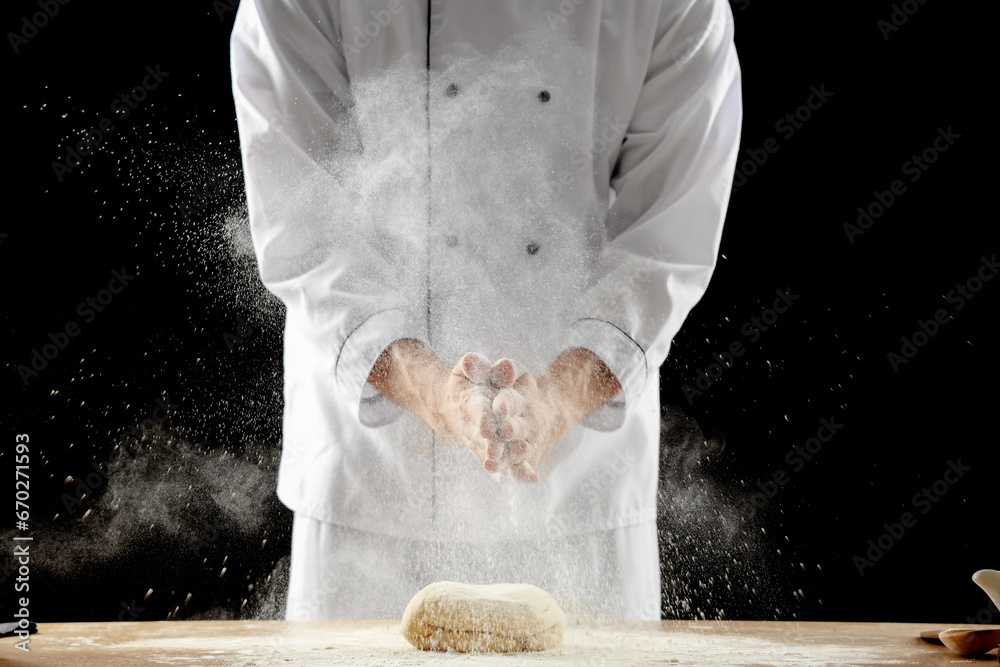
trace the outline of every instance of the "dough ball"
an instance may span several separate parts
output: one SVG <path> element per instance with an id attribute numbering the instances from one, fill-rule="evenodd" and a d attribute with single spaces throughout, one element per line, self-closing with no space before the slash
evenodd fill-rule
<path id="1" fill-rule="evenodd" d="M 543 650 L 557 646 L 562 642 L 566 621 L 564 613 L 550 595 L 538 587 L 526 584 L 507 584 L 475 585 L 452 582 L 438 582 L 425 587 L 412 598 L 403 615 L 401 632 L 412 645 L 423 650 L 470 652 L 506 652 Z"/>

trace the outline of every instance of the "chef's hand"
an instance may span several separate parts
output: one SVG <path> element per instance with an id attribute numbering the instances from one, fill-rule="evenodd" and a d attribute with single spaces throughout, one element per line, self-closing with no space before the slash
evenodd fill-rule
<path id="1" fill-rule="evenodd" d="M 502 360 L 491 367 L 480 355 L 467 354 L 453 367 L 439 358 L 424 344 L 417 340 L 401 339 L 391 344 L 380 356 L 367 381 L 382 393 L 419 416 L 440 435 L 472 450 L 486 462 L 490 451 L 497 452 L 503 445 L 497 433 L 499 419 L 492 410 L 492 403 L 498 391 L 510 388 L 514 381 L 515 371 L 510 361 Z"/>
<path id="2" fill-rule="evenodd" d="M 431 424 L 439 434 L 469 448 L 484 461 L 484 467 L 489 470 L 490 456 L 497 457 L 503 446 L 498 430 L 500 420 L 493 410 L 494 398 L 500 390 L 512 388 L 515 372 L 510 360 L 502 360 L 491 366 L 483 357 L 471 353 L 465 355 L 451 371 L 436 395 L 436 403 Z"/>
<path id="3" fill-rule="evenodd" d="M 586 416 L 603 405 L 620 391 L 621 385 L 603 362 L 594 353 L 582 348 L 575 348 L 562 353 L 538 379 L 527 373 L 521 375 L 511 388 L 501 388 L 493 401 L 492 410 L 500 420 L 497 429 L 499 438 L 504 441 L 502 445 L 491 445 L 485 465 L 487 469 L 508 472 L 523 481 L 539 481 L 537 472 L 542 456 L 558 443 Z"/>

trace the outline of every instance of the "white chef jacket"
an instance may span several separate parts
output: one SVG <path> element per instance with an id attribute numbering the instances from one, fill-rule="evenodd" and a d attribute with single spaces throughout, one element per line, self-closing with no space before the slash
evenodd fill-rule
<path id="1" fill-rule="evenodd" d="M 232 73 L 253 239 L 263 284 L 286 304 L 283 448 L 278 485 L 280 500 L 298 513 L 341 526 L 399 537 L 472 542 L 570 536 L 655 521 L 660 421 L 659 370 L 686 315 L 704 294 L 714 269 L 739 145 L 743 106 L 731 11 L 726 0 L 497 0 L 243 0 L 231 39 Z M 466 352 L 517 359 L 537 376 L 564 350 L 579 347 L 592 350 L 623 386 L 618 396 L 579 425 L 543 458 L 539 483 L 495 482 L 476 455 L 439 437 L 428 425 L 373 389 L 365 380 L 382 350 L 402 338 L 422 340 L 440 357 L 454 363 Z"/>

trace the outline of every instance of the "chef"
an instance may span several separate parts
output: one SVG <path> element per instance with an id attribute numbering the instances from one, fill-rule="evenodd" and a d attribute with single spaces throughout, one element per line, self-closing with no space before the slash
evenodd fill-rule
<path id="1" fill-rule="evenodd" d="M 285 303 L 283 450 L 277 492 L 294 513 L 287 619 L 396 618 L 416 591 L 434 581 L 533 583 L 580 608 L 623 619 L 660 619 L 660 587 L 656 516 L 660 429 L 659 370 L 685 317 L 705 292 L 715 267 L 743 122 L 740 79 L 730 7 L 725 0 L 243 0 L 231 39 L 232 72 L 251 227 L 263 285 Z"/>

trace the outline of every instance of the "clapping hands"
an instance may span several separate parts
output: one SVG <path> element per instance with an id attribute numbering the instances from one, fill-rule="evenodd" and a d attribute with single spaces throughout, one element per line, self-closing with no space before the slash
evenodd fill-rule
<path id="1" fill-rule="evenodd" d="M 486 470 L 510 475 L 522 481 L 538 482 L 541 458 L 565 437 L 572 428 L 593 408 L 582 394 L 586 387 L 572 385 L 562 373 L 566 372 L 568 358 L 564 355 L 557 359 L 546 373 L 537 378 L 526 372 L 515 378 L 513 364 L 506 358 L 489 367 L 488 361 L 477 355 L 466 355 L 455 368 L 475 389 L 477 411 L 474 417 L 477 425 L 478 444 L 474 450 L 483 459 Z"/>
<path id="2" fill-rule="evenodd" d="M 401 340 L 393 344 L 379 359 L 368 380 L 381 391 L 420 416 L 441 436 L 467 447 L 481 458 L 487 471 L 510 475 L 524 482 L 538 482 L 541 458 L 588 414 L 620 391 L 619 383 L 596 355 L 582 348 L 569 349 L 558 357 L 538 379 L 526 372 L 518 376 L 513 361 L 503 359 L 491 365 L 486 358 L 474 353 L 466 354 L 451 370 L 419 341 Z"/>

